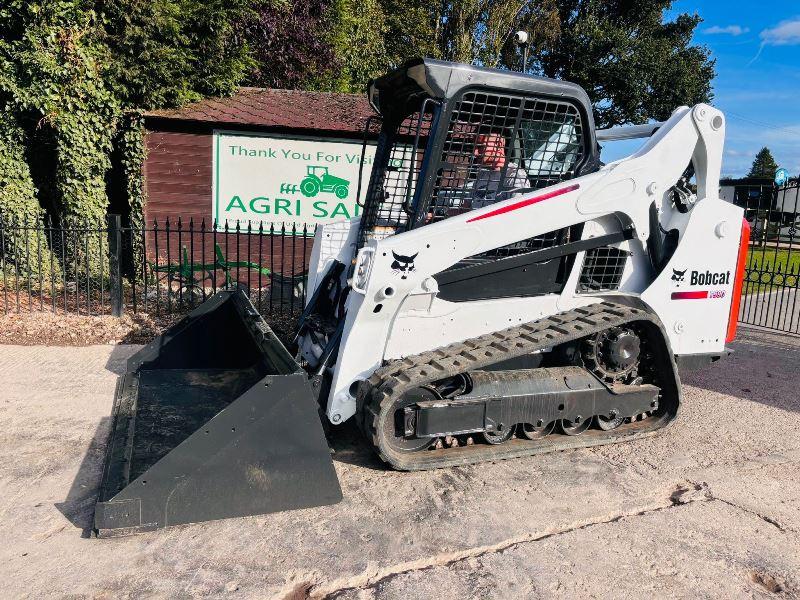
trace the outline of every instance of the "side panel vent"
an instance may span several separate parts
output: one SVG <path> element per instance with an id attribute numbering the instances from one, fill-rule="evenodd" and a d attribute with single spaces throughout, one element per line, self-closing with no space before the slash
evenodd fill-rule
<path id="1" fill-rule="evenodd" d="M 534 251 L 557 246 L 568 241 L 569 227 L 564 229 L 548 232 L 542 235 L 536 236 L 482 253 L 469 258 L 476 259 L 491 259 L 502 258 L 524 254 Z"/>
<path id="2" fill-rule="evenodd" d="M 606 246 L 590 250 L 585 253 L 583 264 L 578 284 L 578 292 L 584 292 L 613 291 L 619 288 L 623 272 L 630 252 L 618 248 Z"/>

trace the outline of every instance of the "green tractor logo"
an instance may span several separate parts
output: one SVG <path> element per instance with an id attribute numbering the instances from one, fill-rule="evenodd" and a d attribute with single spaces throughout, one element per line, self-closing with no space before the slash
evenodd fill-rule
<path id="1" fill-rule="evenodd" d="M 303 195 L 307 197 L 313 197 L 322 192 L 334 193 L 337 198 L 344 199 L 348 196 L 349 190 L 349 181 L 329 174 L 328 166 L 307 166 L 307 174 L 300 184 L 300 190 Z"/>

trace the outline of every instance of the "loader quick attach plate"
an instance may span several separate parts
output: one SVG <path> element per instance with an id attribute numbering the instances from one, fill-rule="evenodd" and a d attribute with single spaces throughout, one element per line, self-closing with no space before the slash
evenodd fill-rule
<path id="1" fill-rule="evenodd" d="M 241 290 L 220 292 L 128 360 L 128 372 L 118 381 L 111 432 L 95 516 L 95 530 L 100 535 L 124 534 L 174 525 L 333 504 L 343 498 L 318 415 L 315 385 L 270 330 Z"/>

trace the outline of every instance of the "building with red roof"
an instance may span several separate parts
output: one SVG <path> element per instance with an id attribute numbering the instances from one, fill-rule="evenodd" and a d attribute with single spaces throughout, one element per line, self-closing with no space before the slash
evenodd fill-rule
<path id="1" fill-rule="evenodd" d="M 347 141 L 357 145 L 359 152 L 367 120 L 373 113 L 364 95 L 258 88 L 241 88 L 235 95 L 225 98 L 211 98 L 176 109 L 151 111 L 145 114 L 145 143 L 147 152 L 143 172 L 146 195 L 145 218 L 150 223 L 154 218 L 161 222 L 168 218 L 174 221 L 179 217 L 185 222 L 192 218 L 196 224 L 204 219 L 209 226 L 213 217 L 214 189 L 215 137 L 224 132 L 248 138 L 276 137 L 281 139 L 326 142 Z M 255 173 L 266 178 L 282 168 L 281 162 L 265 160 Z M 241 202 L 246 206 L 252 199 L 242 198 Z M 368 139 L 374 140 L 375 134 L 369 134 Z M 222 205 L 231 201 L 224 198 Z"/>

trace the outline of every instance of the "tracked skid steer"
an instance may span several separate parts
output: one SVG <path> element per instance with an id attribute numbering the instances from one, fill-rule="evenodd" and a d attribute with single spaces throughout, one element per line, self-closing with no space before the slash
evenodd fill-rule
<path id="1" fill-rule="evenodd" d="M 735 335 L 749 230 L 741 209 L 718 198 L 725 118 L 709 105 L 677 108 L 666 122 L 596 131 L 589 99 L 581 87 L 565 82 L 420 58 L 370 83 L 367 97 L 382 122 L 371 174 L 358 184 L 361 218 L 318 226 L 309 268 L 308 299 L 297 326 L 295 355 L 281 344 L 241 290 L 220 292 L 131 358 L 119 382 L 95 525 L 98 534 L 126 533 L 185 523 L 335 504 L 342 496 L 319 417 L 334 427 L 354 418 L 376 453 L 394 469 L 417 470 L 512 458 L 636 439 L 654 433 L 677 417 L 681 399 L 679 371 L 718 361 Z M 643 137 L 642 147 L 628 158 L 604 165 L 599 158 L 599 143 Z"/>

